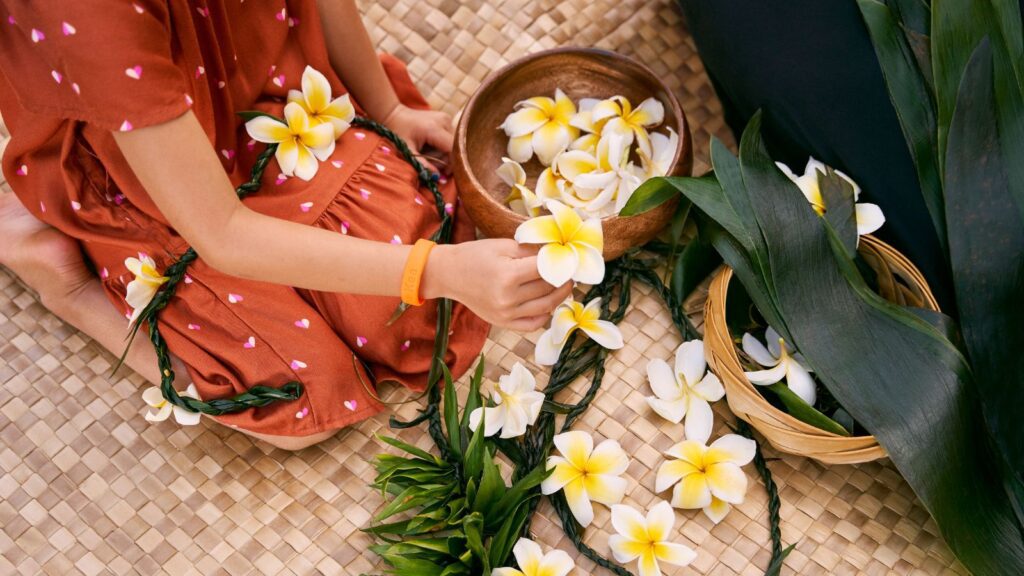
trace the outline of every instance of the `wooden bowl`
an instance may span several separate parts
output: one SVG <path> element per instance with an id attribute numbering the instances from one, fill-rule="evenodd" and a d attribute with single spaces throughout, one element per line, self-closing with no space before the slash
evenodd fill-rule
<path id="1" fill-rule="evenodd" d="M 671 175 L 688 176 L 692 169 L 691 136 L 685 116 L 675 96 L 649 69 L 633 60 L 612 52 L 596 49 L 560 48 L 533 54 L 517 60 L 488 77 L 468 102 L 459 119 L 452 158 L 454 176 L 460 197 L 477 227 L 488 237 L 513 237 L 516 229 L 527 218 L 510 209 L 504 202 L 509 189 L 495 173 L 507 151 L 508 138 L 499 127 L 518 102 L 534 96 L 552 96 L 559 87 L 576 103 L 582 98 L 606 98 L 620 94 L 636 105 L 650 96 L 659 99 L 665 108 L 665 122 L 654 130 L 662 131 L 669 125 L 680 135 Z M 604 258 L 608 260 L 618 257 L 631 247 L 642 245 L 658 234 L 671 220 L 677 201 L 673 200 L 645 213 L 630 217 L 609 216 L 602 220 L 604 235 Z M 543 167 L 535 158 L 524 165 L 532 186 Z"/>
<path id="2" fill-rule="evenodd" d="M 746 377 L 736 350 L 736 344 L 726 322 L 726 298 L 733 273 L 731 268 L 723 267 L 712 281 L 705 307 L 704 343 L 708 364 L 724 385 L 728 405 L 733 413 L 759 431 L 774 447 L 783 452 L 812 458 L 827 464 L 851 464 L 875 460 L 886 456 L 886 452 L 873 436 L 841 436 L 818 428 L 799 420 L 769 403 Z M 885 265 L 897 280 L 898 288 L 891 294 L 882 294 L 898 303 L 911 304 L 937 311 L 939 307 L 923 276 L 911 262 L 890 246 L 871 236 L 862 236 L 858 250 L 872 268 Z"/>

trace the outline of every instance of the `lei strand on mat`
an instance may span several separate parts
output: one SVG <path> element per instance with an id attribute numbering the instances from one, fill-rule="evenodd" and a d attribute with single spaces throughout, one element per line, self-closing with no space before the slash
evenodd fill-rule
<path id="1" fill-rule="evenodd" d="M 133 339 L 143 322 L 148 323 L 148 335 L 156 351 L 161 378 L 160 389 L 163 396 L 169 403 L 187 410 L 215 416 L 267 405 L 274 402 L 295 400 L 302 396 L 303 388 L 299 381 L 290 381 L 277 388 L 263 385 L 257 385 L 234 397 L 204 401 L 178 394 L 173 385 L 175 376 L 166 342 L 160 333 L 158 315 L 172 299 L 190 264 L 198 258 L 197 252 L 191 247 L 165 270 L 168 280 L 154 298 L 143 310 L 129 335 L 129 343 L 114 369 L 122 364 Z M 426 169 L 403 140 L 388 128 L 368 118 L 354 117 L 352 125 L 372 130 L 392 142 L 403 157 L 414 168 L 420 181 L 433 195 L 440 219 L 440 226 L 430 239 L 438 243 L 450 243 L 452 220 L 438 186 L 439 176 Z M 436 405 L 439 394 L 435 384 L 441 375 L 440 361 L 447 347 L 452 303 L 446 299 L 438 299 L 438 333 L 435 342 L 434 358 L 428 374 L 428 384 L 431 388 L 428 407 Z M 277 148 L 277 144 L 270 144 L 258 157 L 250 172 L 250 179 L 236 188 L 236 194 L 241 199 L 259 190 L 266 167 Z M 448 449 L 446 441 L 443 445 L 437 440 L 444 438 L 440 431 L 440 420 L 435 411 L 427 413 L 416 420 L 431 419 L 429 431 L 443 453 Z M 401 305 L 392 318 L 391 323 L 405 310 Z"/>

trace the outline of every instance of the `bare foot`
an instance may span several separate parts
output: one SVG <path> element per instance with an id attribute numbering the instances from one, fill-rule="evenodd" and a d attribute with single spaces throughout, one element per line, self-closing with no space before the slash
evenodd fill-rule
<path id="1" fill-rule="evenodd" d="M 73 296 L 95 278 L 86 266 L 78 242 L 52 227 L 38 220 L 28 212 L 13 193 L 0 193 L 0 263 L 13 271 L 22 281 L 38 292 L 45 306 L 48 300 Z"/>

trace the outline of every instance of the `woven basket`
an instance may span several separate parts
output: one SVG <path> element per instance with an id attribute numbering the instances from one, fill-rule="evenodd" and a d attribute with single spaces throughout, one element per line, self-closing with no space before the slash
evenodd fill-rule
<path id="1" fill-rule="evenodd" d="M 510 239 L 526 217 L 511 210 L 504 202 L 509 188 L 499 180 L 496 172 L 506 151 L 508 139 L 499 127 L 518 101 L 539 95 L 552 95 L 560 87 L 574 102 L 585 97 L 605 98 L 621 94 L 636 104 L 648 97 L 656 97 L 665 107 L 665 126 L 671 126 L 679 135 L 679 143 L 673 161 L 672 176 L 688 176 L 692 168 L 692 142 L 688 123 L 676 97 L 652 71 L 634 60 L 610 51 L 579 48 L 560 48 L 536 53 L 517 60 L 488 77 L 471 98 L 460 115 L 452 158 L 454 175 L 460 198 L 477 226 L 487 237 Z M 631 217 L 610 216 L 602 219 L 605 245 L 603 255 L 606 260 L 615 259 L 631 247 L 644 244 L 665 228 L 671 219 L 678 200 L 674 199 L 650 211 Z M 527 184 L 532 187 L 542 167 L 535 158 L 523 166 L 531 177 Z"/>
<path id="2" fill-rule="evenodd" d="M 733 274 L 731 268 L 723 267 L 711 282 L 705 308 L 705 343 L 708 364 L 724 384 L 729 407 L 736 416 L 748 422 L 781 451 L 811 458 L 827 464 L 849 464 L 865 462 L 885 457 L 886 453 L 873 436 L 846 437 L 825 431 L 801 421 L 771 405 L 745 376 L 736 351 L 736 347 L 726 322 L 726 301 L 729 284 Z M 900 304 L 927 308 L 938 312 L 938 305 L 923 276 L 911 262 L 890 246 L 872 236 L 863 236 L 858 250 L 867 263 L 877 271 L 884 264 L 897 280 L 896 286 L 880 292 L 888 299 Z"/>

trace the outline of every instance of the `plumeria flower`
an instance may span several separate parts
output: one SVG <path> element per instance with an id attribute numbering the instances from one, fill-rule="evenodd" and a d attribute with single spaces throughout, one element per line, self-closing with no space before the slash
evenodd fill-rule
<path id="1" fill-rule="evenodd" d="M 751 334 L 745 333 L 742 338 L 742 347 L 745 353 L 756 362 L 767 369 L 758 371 L 745 372 L 746 377 L 755 385 L 770 385 L 785 379 L 788 387 L 804 401 L 813 406 L 816 400 L 816 385 L 810 374 L 811 370 L 804 365 L 803 358 L 797 353 L 791 355 L 783 338 L 772 328 L 768 326 L 765 336 L 767 348 Z"/>
<path id="2" fill-rule="evenodd" d="M 655 395 L 647 398 L 647 402 L 656 413 L 675 424 L 684 421 L 685 438 L 707 441 L 712 431 L 713 425 L 713 413 L 710 404 L 722 398 L 725 392 L 721 382 L 715 374 L 707 370 L 703 340 L 691 340 L 682 344 L 676 351 L 674 371 L 664 360 L 654 359 L 648 363 L 647 372 L 651 387 Z"/>
<path id="3" fill-rule="evenodd" d="M 500 179 L 512 189 L 506 199 L 506 203 L 515 211 L 531 217 L 539 216 L 543 205 L 543 200 L 526 186 L 527 179 L 525 171 L 519 162 L 503 157 L 501 166 L 496 171 Z"/>
<path id="4" fill-rule="evenodd" d="M 797 185 L 819 215 L 823 215 L 827 210 L 820 190 L 819 177 L 819 170 L 823 175 L 826 171 L 826 165 L 813 158 L 809 158 L 803 174 L 798 176 L 784 163 L 776 162 L 776 164 L 787 177 Z M 885 223 L 885 218 L 881 210 L 876 204 L 866 203 L 856 203 L 860 193 L 860 188 L 849 176 L 838 170 L 833 170 L 837 175 L 852 186 L 855 205 L 855 217 L 857 225 L 858 240 L 861 235 L 869 234 L 879 229 Z"/>
<path id="5" fill-rule="evenodd" d="M 163 284 L 170 279 L 157 272 L 154 260 L 148 256 L 140 253 L 138 258 L 127 257 L 124 262 L 125 267 L 136 277 L 127 284 L 125 298 L 126 304 L 133 309 L 128 326 L 134 325 L 145 308 L 152 300 Z"/>
<path id="6" fill-rule="evenodd" d="M 603 440 L 595 449 L 591 434 L 580 431 L 570 431 L 555 436 L 553 442 L 561 455 L 548 457 L 547 468 L 553 471 L 541 484 L 543 494 L 549 495 L 562 490 L 573 515 L 582 527 L 587 527 L 593 520 L 592 500 L 607 505 L 619 504 L 624 496 L 628 481 L 621 477 L 628 466 L 628 457 L 617 441 L 610 439 Z"/>
<path id="7" fill-rule="evenodd" d="M 609 537 L 609 545 L 616 560 L 621 563 L 638 560 L 639 576 L 658 576 L 662 574 L 659 562 L 681 566 L 689 565 L 697 556 L 696 552 L 687 546 L 670 542 L 671 533 L 675 520 L 675 514 L 670 504 L 663 499 L 648 511 L 646 517 L 628 505 L 615 505 L 611 507 L 611 522 L 617 533 Z"/>
<path id="8" fill-rule="evenodd" d="M 583 209 L 592 214 L 599 213 L 614 200 L 615 212 L 619 211 L 642 181 L 635 166 L 628 161 L 630 142 L 621 134 L 612 133 L 601 138 L 597 145 L 595 154 L 580 150 L 570 150 L 559 155 L 555 164 L 559 174 L 572 186 L 567 186 L 563 189 L 562 198 L 568 205 Z"/>
<path id="9" fill-rule="evenodd" d="M 603 347 L 609 349 L 620 349 L 624 344 L 621 333 L 614 323 L 600 319 L 601 299 L 596 297 L 584 306 L 570 297 L 554 309 L 550 327 L 541 335 L 536 345 L 535 356 L 536 363 L 543 366 L 554 365 L 557 361 L 562 349 L 568 341 L 577 328 Z"/>
<path id="10" fill-rule="evenodd" d="M 580 130 L 584 133 L 571 143 L 570 150 L 582 150 L 594 153 L 604 125 L 608 120 L 607 116 L 596 123 L 593 118 L 593 107 L 602 100 L 591 98 L 582 98 L 578 104 L 578 111 L 569 123 Z"/>
<path id="11" fill-rule="evenodd" d="M 544 555 L 540 546 L 534 541 L 524 538 L 520 538 L 513 547 L 513 554 L 520 569 L 506 567 L 493 569 L 490 576 L 566 576 L 575 566 L 573 560 L 564 550 L 552 550 Z"/>
<path id="12" fill-rule="evenodd" d="M 661 124 L 664 118 L 664 108 L 661 102 L 655 98 L 648 98 L 634 109 L 628 99 L 622 96 L 613 96 L 594 105 L 591 111 L 591 120 L 595 125 L 602 123 L 601 133 L 606 136 L 609 132 L 624 135 L 631 144 L 635 136 L 640 150 L 650 155 L 650 141 L 647 129 Z"/>
<path id="13" fill-rule="evenodd" d="M 515 232 L 515 240 L 522 244 L 545 244 L 539 251 L 537 262 L 539 273 L 544 280 L 557 287 L 571 280 L 588 284 L 599 284 L 604 277 L 603 242 L 603 233 L 600 220 L 596 218 L 582 219 L 574 209 L 552 199 L 545 204 L 551 214 L 532 218 L 521 224 Z"/>
<path id="14" fill-rule="evenodd" d="M 269 116 L 258 116 L 246 122 L 246 128 L 251 138 L 261 142 L 278 144 L 275 155 L 282 172 L 286 176 L 296 176 L 307 181 L 311 180 L 318 170 L 318 161 L 324 161 L 333 153 L 335 146 L 335 129 L 332 122 L 312 123 L 309 115 L 298 102 L 289 102 L 284 109 L 286 123 Z"/>
<path id="15" fill-rule="evenodd" d="M 330 123 L 334 129 L 334 139 L 339 138 L 350 126 L 355 116 L 355 111 L 348 94 L 332 99 L 332 90 L 329 82 L 323 74 L 307 65 L 302 75 L 301 82 L 302 91 L 289 90 L 287 99 L 289 103 L 294 102 L 300 105 L 309 117 L 311 127 L 324 123 Z"/>
<path id="16" fill-rule="evenodd" d="M 544 165 L 550 165 L 556 155 L 565 150 L 579 134 L 579 130 L 569 124 L 576 112 L 576 106 L 560 89 L 556 89 L 555 98 L 541 97 L 533 97 L 516 104 L 517 111 L 509 115 L 500 127 L 510 139 L 507 150 L 509 157 L 518 162 L 526 162 L 535 154 Z"/>
<path id="17" fill-rule="evenodd" d="M 679 139 L 678 134 L 669 126 L 669 135 L 658 133 L 650 133 L 651 150 L 649 155 L 642 149 L 637 149 L 644 169 L 644 177 L 649 178 L 669 175 L 673 167 L 673 162 Z"/>
<path id="18" fill-rule="evenodd" d="M 656 478 L 656 492 L 661 492 L 675 485 L 672 497 L 672 506 L 684 509 L 701 509 L 716 524 L 722 520 L 734 504 L 743 503 L 747 487 L 747 478 L 741 468 L 753 459 L 756 445 L 754 441 L 735 434 L 726 434 L 707 447 L 703 441 L 688 439 L 673 446 L 665 453 L 675 459 L 664 462 L 659 468 Z"/>
<path id="19" fill-rule="evenodd" d="M 186 409 L 172 404 L 164 398 L 159 387 L 153 386 L 143 392 L 143 399 L 152 410 L 148 411 L 145 416 L 146 420 L 152 422 L 164 421 L 173 413 L 175 419 L 179 424 L 189 426 L 198 424 L 201 417 L 200 413 L 190 411 Z M 193 383 L 179 396 L 200 399 Z"/>
<path id="20" fill-rule="evenodd" d="M 535 377 L 521 363 L 516 362 L 509 374 L 501 376 L 492 394 L 495 406 L 476 408 L 470 414 L 469 427 L 476 431 L 482 417 L 484 421 L 484 435 L 489 437 L 501 431 L 500 438 L 510 438 L 522 436 L 529 425 L 533 424 L 539 416 L 545 397 L 543 393 L 537 391 Z"/>

